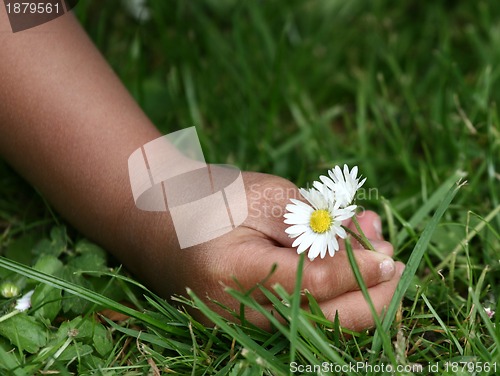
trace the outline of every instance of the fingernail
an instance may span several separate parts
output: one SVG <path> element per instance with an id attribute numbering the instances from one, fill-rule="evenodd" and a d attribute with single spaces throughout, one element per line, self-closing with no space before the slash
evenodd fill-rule
<path id="1" fill-rule="evenodd" d="M 381 272 L 380 281 L 387 281 L 391 279 L 393 277 L 395 269 L 395 264 L 392 258 L 386 258 L 385 260 L 381 262 L 379 266 Z"/>
<path id="2" fill-rule="evenodd" d="M 383 239 L 382 234 L 382 226 L 380 217 L 377 216 L 374 220 L 373 222 L 373 226 L 375 230 L 377 238 L 377 239 L 381 240 Z"/>

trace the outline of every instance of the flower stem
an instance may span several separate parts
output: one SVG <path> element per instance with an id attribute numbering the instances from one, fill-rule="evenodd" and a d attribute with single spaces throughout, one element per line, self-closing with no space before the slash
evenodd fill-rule
<path id="1" fill-rule="evenodd" d="M 375 251 L 374 247 L 373 246 L 368 239 L 361 228 L 357 219 L 354 215 L 352 219 L 352 220 L 358 232 L 358 233 L 354 232 L 354 231 L 347 227 L 342 225 L 343 228 L 353 237 L 366 249 L 373 251 Z"/>
<path id="2" fill-rule="evenodd" d="M 13 311 L 0 317 L 0 322 L 2 322 L 20 313 L 22 311 L 17 310 L 13 310 Z"/>

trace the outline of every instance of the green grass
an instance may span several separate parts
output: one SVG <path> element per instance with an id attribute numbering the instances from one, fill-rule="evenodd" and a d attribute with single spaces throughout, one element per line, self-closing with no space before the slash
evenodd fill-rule
<path id="1" fill-rule="evenodd" d="M 150 1 L 152 19 L 138 24 L 117 2 L 84 1 L 74 9 L 87 31 L 149 117 L 165 133 L 196 124 L 207 161 L 284 176 L 302 187 L 336 164 L 357 164 L 377 193 L 358 203 L 383 215 L 385 236 L 395 245 L 396 257 L 408 264 L 396 294 L 403 302 L 394 300 L 376 330 L 351 334 L 325 319 L 313 297 L 308 295 L 310 311 L 297 310 L 298 290 L 291 294 L 277 285 L 275 291 L 262 290 L 275 305 L 276 312 L 287 319 L 282 324 L 248 295 L 229 289 L 228 294 L 268 316 L 277 329 L 270 334 L 246 323 L 234 324 L 213 313 L 195 294 L 179 300 L 204 312 L 218 326 L 206 329 L 183 310 L 177 309 L 138 284 L 112 259 L 57 216 L 43 198 L 2 162 L 0 168 L 0 279 L 12 282 L 24 292 L 35 287 L 34 308 L 0 323 L 0 374 L 28 375 L 45 370 L 64 374 L 140 375 L 157 370 L 186 375 L 287 375 L 291 359 L 302 365 L 369 363 L 411 365 L 441 362 L 438 369 L 419 374 L 470 375 L 460 362 L 500 366 L 500 313 L 489 319 L 483 307 L 498 311 L 500 304 L 500 210 L 499 193 L 500 131 L 497 104 L 500 99 L 500 6 L 493 2 L 416 2 L 310 0 L 272 1 L 205 0 L 201 1 Z M 130 315 L 128 320 L 116 322 L 94 314 L 108 308 Z M 0 299 L 0 314 L 11 312 L 14 299 Z M 468 182 L 458 190 L 456 183 L 462 176 Z M 346 374 L 369 374 L 347 370 Z M 492 368 L 479 374 L 494 374 Z"/>

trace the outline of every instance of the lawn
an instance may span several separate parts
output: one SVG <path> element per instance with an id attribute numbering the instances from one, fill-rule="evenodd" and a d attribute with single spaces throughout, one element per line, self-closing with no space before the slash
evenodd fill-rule
<path id="1" fill-rule="evenodd" d="M 341 374 L 462 375 L 500 373 L 500 314 L 492 314 L 500 308 L 500 204 L 499 195 L 500 133 L 498 104 L 500 97 L 500 5 L 493 1 L 451 1 L 417 2 L 311 0 L 267 1 L 206 0 L 149 1 L 149 17 L 138 21 L 117 1 L 93 1 L 80 2 L 74 11 L 98 47 L 151 120 L 165 133 L 196 125 L 207 162 L 230 163 L 243 169 L 280 175 L 303 187 L 337 164 L 358 165 L 372 194 L 359 200 L 358 205 L 382 214 L 385 237 L 395 246 L 395 258 L 408 264 L 396 295 L 375 329 L 360 333 L 351 333 L 324 318 L 313 297 L 309 297 L 309 311 L 296 310 L 300 291 L 266 291 L 279 314 L 290 319 L 268 333 L 245 323 L 231 323 L 212 312 L 194 295 L 177 299 L 204 312 L 217 326 L 204 327 L 187 313 L 148 291 L 114 259 L 65 222 L 40 195 L 0 160 L 0 315 L 0 374 L 141 375 L 145 374 L 218 375 Z M 17 295 L 35 289 L 31 310 L 12 315 Z M 258 310 L 260 306 L 248 296 L 235 291 L 227 291 L 246 305 Z"/>

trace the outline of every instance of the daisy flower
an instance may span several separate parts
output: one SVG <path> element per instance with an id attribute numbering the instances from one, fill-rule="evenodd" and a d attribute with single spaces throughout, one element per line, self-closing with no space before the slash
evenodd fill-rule
<path id="1" fill-rule="evenodd" d="M 363 185 L 366 180 L 366 178 L 360 181 L 361 177 L 357 177 L 358 167 L 354 166 L 350 172 L 347 165 L 344 165 L 343 172 L 339 166 L 335 166 L 333 169 L 328 171 L 329 177 L 322 175 L 320 178 L 321 182 L 334 192 L 335 200 L 339 203 L 341 208 L 348 206 L 353 202 L 357 190 Z"/>
<path id="2" fill-rule="evenodd" d="M 484 309 L 487 315 L 491 320 L 495 314 L 495 310 L 494 312 L 490 307 L 488 307 L 484 308 Z"/>
<path id="3" fill-rule="evenodd" d="M 17 310 L 21 312 L 25 311 L 31 307 L 31 298 L 35 290 L 31 290 L 16 301 L 15 311 L 16 310 Z"/>
<path id="4" fill-rule="evenodd" d="M 25 311 L 31 307 L 31 298 L 35 290 L 31 290 L 16 301 L 16 304 L 14 310 L 0 317 L 0 322 L 2 322 L 20 313 Z"/>
<path id="5" fill-rule="evenodd" d="M 352 217 L 355 213 L 356 205 L 351 205 L 345 208 L 341 208 L 340 202 L 335 200 L 334 192 L 321 183 L 315 182 L 314 187 L 308 190 L 303 189 L 299 189 L 300 194 L 309 202 L 305 203 L 295 199 L 291 199 L 292 203 L 286 206 L 287 211 L 284 222 L 290 225 L 285 231 L 292 238 L 296 238 L 292 245 L 294 247 L 298 246 L 297 253 L 301 254 L 309 248 L 308 257 L 311 261 L 318 257 L 324 258 L 328 249 L 329 256 L 333 256 L 339 248 L 337 237 L 346 238 L 347 234 L 342 227 L 342 221 Z"/>

